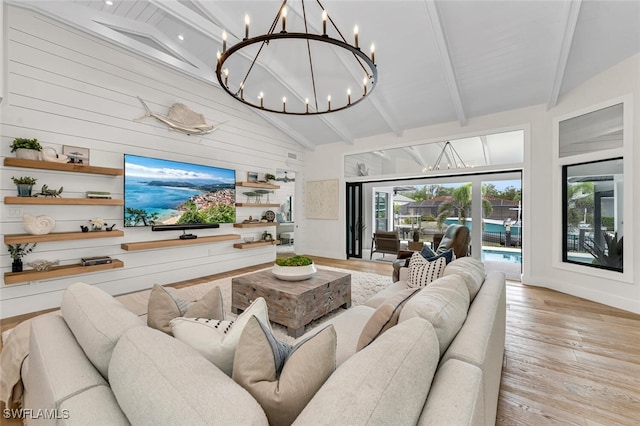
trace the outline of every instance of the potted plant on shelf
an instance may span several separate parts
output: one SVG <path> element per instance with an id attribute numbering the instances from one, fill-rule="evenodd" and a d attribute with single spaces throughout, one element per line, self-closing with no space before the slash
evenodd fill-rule
<path id="1" fill-rule="evenodd" d="M 31 177 L 27 176 L 23 176 L 18 178 L 12 177 L 12 181 L 17 187 L 19 197 L 30 197 L 32 192 L 33 184 L 34 186 L 38 179 Z"/>
<path id="2" fill-rule="evenodd" d="M 265 179 L 267 183 L 271 183 L 271 182 L 275 181 L 276 177 L 275 175 L 268 173 L 265 174 Z"/>
<path id="3" fill-rule="evenodd" d="M 22 258 L 28 254 L 36 247 L 37 243 L 30 244 L 28 243 L 23 244 L 7 245 L 10 255 L 13 260 L 12 265 L 12 272 L 22 272 L 23 268 Z"/>
<path id="4" fill-rule="evenodd" d="M 277 259 L 272 269 L 272 273 L 279 279 L 289 281 L 301 281 L 310 278 L 317 270 L 313 261 L 310 257 L 297 255 L 290 257 Z"/>
<path id="5" fill-rule="evenodd" d="M 40 152 L 42 148 L 40 144 L 37 139 L 15 138 L 11 146 L 11 152 L 15 152 L 17 158 L 24 159 L 35 160 L 39 160 Z"/>

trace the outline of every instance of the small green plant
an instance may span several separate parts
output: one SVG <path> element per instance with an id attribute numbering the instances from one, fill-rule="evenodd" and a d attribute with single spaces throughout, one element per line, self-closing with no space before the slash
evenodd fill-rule
<path id="1" fill-rule="evenodd" d="M 26 176 L 22 176 L 24 177 L 15 178 L 17 177 L 12 177 L 12 180 L 14 184 L 18 185 L 22 184 L 27 185 L 34 185 L 37 181 L 37 179 L 32 177 Z"/>
<path id="2" fill-rule="evenodd" d="M 292 257 L 276 259 L 276 264 L 279 266 L 305 266 L 313 264 L 313 260 L 310 257 L 297 255 Z"/>
<path id="3" fill-rule="evenodd" d="M 267 173 L 266 175 L 265 173 L 265 180 L 268 181 L 272 181 L 276 179 L 276 176 L 272 174 Z"/>
<path id="4" fill-rule="evenodd" d="M 28 254 L 36 247 L 37 243 L 30 244 L 30 243 L 23 244 L 7 245 L 11 258 L 15 260 L 20 259 Z"/>
<path id="5" fill-rule="evenodd" d="M 37 139 L 15 138 L 11 146 L 11 152 L 15 152 L 18 149 L 30 149 L 34 150 L 41 151 L 42 147 Z"/>

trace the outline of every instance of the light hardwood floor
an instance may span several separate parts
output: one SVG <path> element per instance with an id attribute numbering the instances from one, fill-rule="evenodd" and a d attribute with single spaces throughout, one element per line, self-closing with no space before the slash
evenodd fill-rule
<path id="1" fill-rule="evenodd" d="M 640 425 L 640 316 L 551 290 L 507 282 L 507 326 L 505 354 L 496 424 L 503 425 Z M 391 263 L 353 260 L 339 260 L 314 257 L 316 264 L 387 275 L 392 273 Z M 264 268 L 271 264 L 264 264 L 242 269 L 172 284 L 177 288 Z M 5 319 L 0 322 L 3 331 L 30 316 Z"/>

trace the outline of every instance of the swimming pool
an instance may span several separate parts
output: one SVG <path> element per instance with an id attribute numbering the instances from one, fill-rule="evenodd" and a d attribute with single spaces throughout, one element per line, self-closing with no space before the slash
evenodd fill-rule
<path id="1" fill-rule="evenodd" d="M 522 256 L 520 251 L 505 250 L 495 249 L 491 249 L 483 248 L 482 253 L 482 260 L 485 261 L 508 262 L 509 263 L 522 264 Z"/>

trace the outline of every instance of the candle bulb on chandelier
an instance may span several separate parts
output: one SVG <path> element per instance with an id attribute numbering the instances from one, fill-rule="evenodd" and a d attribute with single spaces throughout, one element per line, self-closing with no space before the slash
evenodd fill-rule
<path id="1" fill-rule="evenodd" d="M 309 113 L 309 99 L 307 98 L 305 98 L 306 112 L 307 113 Z"/>
<path id="2" fill-rule="evenodd" d="M 286 6 L 282 8 L 281 16 L 282 20 L 282 30 L 281 32 L 285 33 L 286 31 L 286 21 L 287 11 Z"/>
<path id="3" fill-rule="evenodd" d="M 221 53 L 218 49 L 216 56 L 217 54 L 217 58 L 218 62 L 220 61 L 221 57 Z"/>
<path id="4" fill-rule="evenodd" d="M 226 68 L 223 70 L 225 81 L 224 79 L 225 86 L 229 87 L 228 86 L 228 80 L 229 72 L 228 68 Z"/>
<path id="5" fill-rule="evenodd" d="M 245 98 L 243 98 L 244 82 L 241 82 L 240 87 L 240 98 L 243 99 Z"/>
<path id="6" fill-rule="evenodd" d="M 222 50 L 223 53 L 226 52 L 227 44 L 227 32 L 225 31 L 223 31 L 222 36 L 223 45 Z"/>
<path id="7" fill-rule="evenodd" d="M 249 38 L 249 32 L 250 18 L 248 14 L 246 14 L 245 17 L 245 40 Z"/>
<path id="8" fill-rule="evenodd" d="M 263 101 L 264 100 L 264 96 L 263 92 L 260 92 L 259 96 L 260 102 L 260 108 L 264 108 Z"/>
<path id="9" fill-rule="evenodd" d="M 282 98 L 283 106 L 283 112 L 286 112 L 286 97 L 284 97 Z"/>
<path id="10" fill-rule="evenodd" d="M 351 103 L 351 90 L 349 87 L 347 91 L 347 95 L 348 105 L 352 104 Z"/>
<path id="11" fill-rule="evenodd" d="M 359 48 L 358 39 L 358 34 L 359 30 L 357 24 L 354 28 L 355 47 L 357 49 Z"/>
<path id="12" fill-rule="evenodd" d="M 327 34 L 326 30 L 326 26 L 328 15 L 326 10 L 323 10 L 322 15 L 322 34 L 326 36 Z"/>
<path id="13" fill-rule="evenodd" d="M 331 95 L 328 95 L 327 99 L 328 105 L 328 111 L 332 110 L 331 109 Z"/>
<path id="14" fill-rule="evenodd" d="M 363 79 L 363 89 L 364 95 L 362 96 L 366 96 L 367 94 L 367 79 L 366 75 Z"/>
<path id="15" fill-rule="evenodd" d="M 375 45 L 373 44 L 372 43 L 370 48 L 371 56 L 371 60 L 375 65 Z"/>

